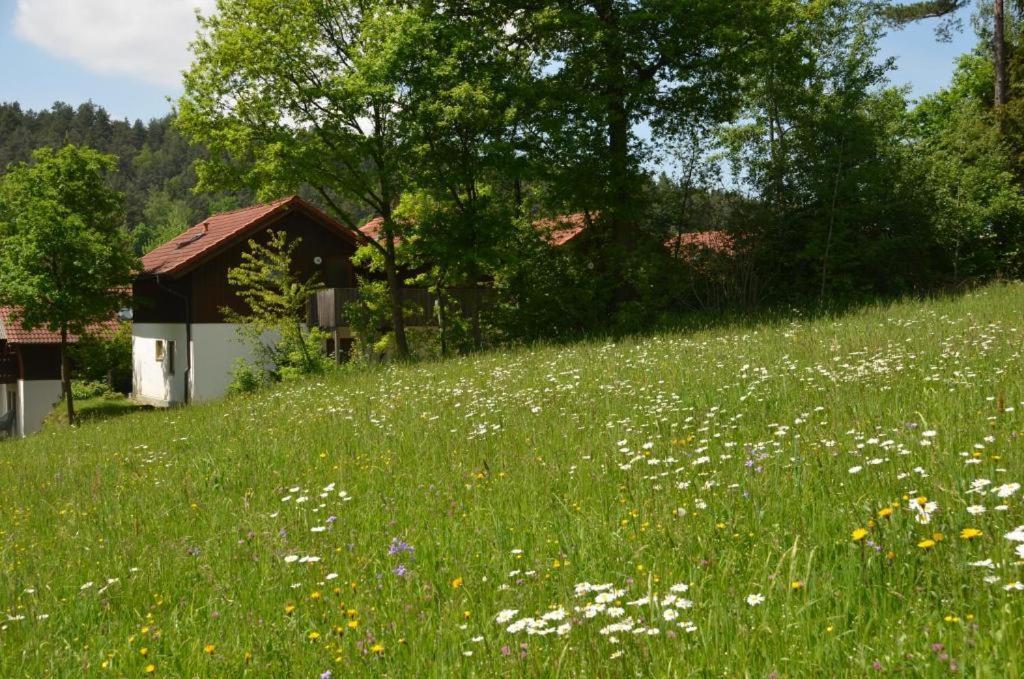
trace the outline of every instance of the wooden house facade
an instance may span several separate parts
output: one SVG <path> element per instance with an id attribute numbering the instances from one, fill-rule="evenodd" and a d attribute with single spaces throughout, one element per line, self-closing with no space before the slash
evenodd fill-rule
<path id="1" fill-rule="evenodd" d="M 272 230 L 286 233 L 291 241 L 300 240 L 292 270 L 304 280 L 315 274 L 324 285 L 334 288 L 352 288 L 356 283 L 351 259 L 358 245 L 355 233 L 296 195 L 280 200 L 210 217 L 143 257 L 143 271 L 133 285 L 133 395 L 139 402 L 163 406 L 215 399 L 226 393 L 237 360 L 252 360 L 252 349 L 240 341 L 237 325 L 229 321 L 223 309 L 245 313 L 245 306 L 228 282 L 228 271 L 240 264 L 251 240 L 266 243 Z"/>

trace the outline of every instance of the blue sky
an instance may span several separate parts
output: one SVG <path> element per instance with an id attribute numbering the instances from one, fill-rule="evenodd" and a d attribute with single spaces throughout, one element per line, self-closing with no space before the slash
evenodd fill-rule
<path id="1" fill-rule="evenodd" d="M 194 30 L 193 8 L 209 9 L 213 0 L 0 0 L 0 101 L 16 100 L 29 109 L 47 108 L 57 99 L 76 105 L 89 99 L 107 108 L 114 117 L 146 120 L 166 114 L 171 106 L 167 99 L 180 93 L 176 75 L 187 62 L 187 44 Z M 971 49 L 976 39 L 970 31 L 955 35 L 952 43 L 939 43 L 934 36 L 935 22 L 924 22 L 891 34 L 882 41 L 882 56 L 896 56 L 898 70 L 890 75 L 894 83 L 910 85 L 915 96 L 934 92 L 949 82 L 957 56 Z"/>

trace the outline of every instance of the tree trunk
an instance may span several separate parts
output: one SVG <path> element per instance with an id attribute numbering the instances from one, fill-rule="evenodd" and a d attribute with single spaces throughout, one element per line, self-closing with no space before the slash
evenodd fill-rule
<path id="1" fill-rule="evenodd" d="M 629 121 L 624 102 L 617 98 L 610 102 L 609 111 L 609 127 L 608 136 L 610 156 L 610 193 L 613 203 L 610 215 L 613 239 L 624 254 L 632 252 L 636 244 L 636 236 L 631 217 L 630 203 L 632 198 L 629 151 Z"/>
<path id="2" fill-rule="evenodd" d="M 843 156 L 845 144 L 840 145 L 838 163 L 834 180 L 833 187 L 828 228 L 825 249 L 822 261 L 821 282 L 818 302 L 820 307 L 823 303 L 827 288 L 828 267 L 835 227 L 839 185 L 843 166 Z"/>
<path id="3" fill-rule="evenodd" d="M 1005 34 L 1005 19 L 1004 0 L 994 0 L 993 50 L 995 71 L 995 106 L 998 116 L 1002 119 L 1002 109 L 1007 103 L 1009 98 L 1008 83 L 1008 61 Z"/>
<path id="4" fill-rule="evenodd" d="M 60 346 L 61 364 L 61 375 L 62 389 L 66 404 L 68 423 L 73 427 L 76 423 L 76 419 L 74 407 L 74 399 L 72 391 L 70 358 L 68 348 L 68 332 L 66 327 L 61 329 L 61 342 Z"/>
<path id="5" fill-rule="evenodd" d="M 439 329 L 440 352 L 443 358 L 448 358 L 447 333 L 447 318 L 445 298 L 443 288 L 438 287 L 438 296 L 436 301 Z"/>
<path id="6" fill-rule="evenodd" d="M 403 296 L 396 266 L 393 239 L 388 244 L 388 252 L 385 258 L 385 268 L 390 295 L 391 307 L 391 317 L 396 346 L 396 357 L 401 360 L 409 358 L 409 349 L 406 332 L 403 303 Z"/>
<path id="7" fill-rule="evenodd" d="M 600 69 L 600 88 L 596 94 L 602 99 L 604 135 L 602 153 L 605 172 L 601 211 L 596 220 L 609 240 L 608 247 L 601 247 L 597 254 L 597 263 L 601 274 L 607 278 L 607 299 L 614 310 L 636 297 L 636 290 L 629 280 L 628 271 L 629 263 L 638 246 L 638 226 L 635 205 L 635 179 L 630 147 L 632 132 L 631 128 L 629 91 L 633 85 L 630 81 L 620 10 L 616 1 L 598 0 L 591 5 L 602 25 L 601 30 L 602 63 Z"/>

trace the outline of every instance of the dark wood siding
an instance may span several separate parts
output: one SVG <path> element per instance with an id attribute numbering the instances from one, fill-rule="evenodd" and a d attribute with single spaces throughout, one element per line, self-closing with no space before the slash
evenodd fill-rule
<path id="1" fill-rule="evenodd" d="M 316 274 L 321 282 L 330 287 L 350 287 L 357 284 L 351 260 L 355 247 L 349 240 L 302 213 L 292 212 L 284 215 L 251 237 L 232 245 L 188 274 L 176 280 L 161 278 L 159 287 L 153 278 L 141 278 L 135 283 L 134 321 L 140 323 L 184 323 L 186 319 L 186 305 L 184 300 L 164 289 L 170 288 L 186 296 L 192 303 L 192 322 L 197 323 L 218 323 L 226 321 L 222 309 L 228 308 L 241 313 L 247 311 L 227 280 L 228 271 L 241 263 L 243 252 L 248 251 L 250 239 L 266 244 L 269 230 L 285 230 L 291 240 L 301 237 L 301 243 L 296 253 L 295 272 L 304 280 Z M 319 265 L 314 262 L 316 257 L 322 258 Z"/>
<path id="2" fill-rule="evenodd" d="M 184 323 L 186 319 L 186 300 L 190 293 L 190 278 L 178 281 L 163 279 L 158 282 L 152 278 L 136 280 L 133 289 L 133 321 L 139 323 Z M 168 290 L 178 291 L 177 295 Z"/>
<path id="3" fill-rule="evenodd" d="M 16 351 L 4 341 L 0 340 L 0 384 L 16 382 L 20 376 L 18 359 Z"/>
<path id="4" fill-rule="evenodd" d="M 60 379 L 60 345 L 20 345 L 15 348 L 18 354 L 20 378 L 26 380 L 53 380 Z"/>
<path id="5" fill-rule="evenodd" d="M 301 213 L 289 213 L 248 239 L 224 251 L 197 269 L 190 275 L 193 301 L 193 321 L 197 323 L 215 323 L 224 321 L 224 307 L 244 314 L 247 310 L 227 280 L 228 271 L 242 263 L 242 254 L 249 250 L 250 239 L 265 244 L 269 238 L 269 231 L 287 231 L 290 242 L 300 237 L 301 243 L 296 252 L 293 270 L 303 281 L 316 274 L 323 284 L 340 279 L 347 286 L 356 283 L 350 259 L 356 250 L 348 240 Z M 314 262 L 316 257 L 322 258 L 319 265 Z"/>

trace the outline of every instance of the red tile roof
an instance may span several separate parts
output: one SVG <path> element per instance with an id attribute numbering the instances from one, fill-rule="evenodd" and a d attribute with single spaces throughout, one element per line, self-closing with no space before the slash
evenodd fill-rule
<path id="1" fill-rule="evenodd" d="M 384 222 L 383 218 L 378 216 L 372 219 L 360 228 L 361 233 L 374 240 L 379 241 L 382 236 L 383 226 Z"/>
<path id="2" fill-rule="evenodd" d="M 587 220 L 584 213 L 577 213 L 570 215 L 564 215 L 551 219 L 536 220 L 533 225 L 541 232 L 551 245 L 558 247 L 566 244 L 574 239 L 587 228 Z"/>
<path id="3" fill-rule="evenodd" d="M 21 323 L 20 314 L 15 307 L 7 306 L 0 306 L 0 340 L 5 340 L 10 344 L 60 344 L 60 333 L 49 330 L 44 326 L 29 330 L 25 329 Z M 89 334 L 101 334 L 112 335 L 118 329 L 118 319 L 113 319 L 109 321 L 93 325 L 88 328 Z M 73 343 L 78 341 L 79 337 L 75 335 L 69 335 L 69 341 Z"/>
<path id="4" fill-rule="evenodd" d="M 534 225 L 543 236 L 554 246 L 560 246 L 566 244 L 582 232 L 586 227 L 585 217 L 583 212 L 571 215 L 557 217 L 553 219 L 544 219 L 536 221 Z M 383 222 L 382 217 L 375 217 L 360 228 L 361 232 L 366 236 L 378 241 L 382 238 Z M 400 238 L 396 238 L 396 243 L 400 242 Z"/>
<path id="5" fill-rule="evenodd" d="M 732 235 L 725 231 L 717 230 L 698 232 L 687 232 L 665 240 L 664 246 L 674 253 L 678 247 L 681 256 L 688 259 L 701 250 L 706 250 L 731 255 L 735 253 L 735 241 Z M 586 230 L 588 224 L 586 215 L 582 212 L 569 215 L 562 215 L 552 218 L 536 220 L 533 225 L 547 242 L 556 247 L 566 245 Z M 365 235 L 378 241 L 382 235 L 383 219 L 377 216 L 359 229 Z"/>
<path id="6" fill-rule="evenodd" d="M 727 232 L 719 230 L 710 230 L 708 231 L 683 233 L 667 240 L 664 245 L 674 253 L 678 250 L 681 256 L 689 257 L 701 250 L 705 250 L 728 255 L 735 254 L 735 238 Z"/>
<path id="7" fill-rule="evenodd" d="M 342 224 L 297 195 L 293 195 L 275 201 L 215 215 L 192 227 L 184 233 L 151 251 L 142 258 L 144 273 L 173 276 L 185 273 L 226 248 L 251 235 L 283 215 L 295 210 L 301 211 L 349 238 L 355 239 L 355 235 Z"/>

